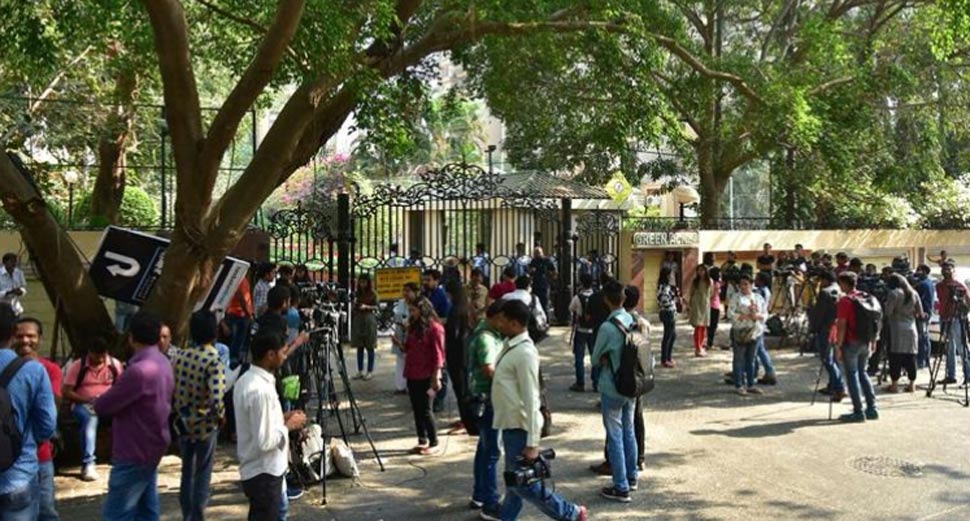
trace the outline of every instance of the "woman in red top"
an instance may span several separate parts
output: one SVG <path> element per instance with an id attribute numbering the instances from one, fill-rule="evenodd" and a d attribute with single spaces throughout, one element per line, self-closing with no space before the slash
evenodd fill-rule
<path id="1" fill-rule="evenodd" d="M 409 303 L 410 318 L 408 325 L 408 333 L 404 348 L 405 358 L 404 374 L 413 411 L 418 438 L 418 445 L 411 450 L 413 454 L 429 455 L 438 444 L 435 420 L 432 409 L 433 396 L 441 389 L 441 370 L 444 364 L 445 353 L 444 346 L 444 329 L 439 320 L 430 301 L 425 297 Z"/>

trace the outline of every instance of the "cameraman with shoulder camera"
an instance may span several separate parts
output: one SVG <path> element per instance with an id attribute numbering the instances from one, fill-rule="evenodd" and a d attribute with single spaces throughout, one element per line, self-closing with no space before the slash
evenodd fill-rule
<path id="1" fill-rule="evenodd" d="M 552 519 L 587 521 L 587 508 L 567 501 L 544 484 L 541 477 L 544 473 L 536 472 L 540 479 L 518 479 L 526 475 L 533 476 L 532 470 L 539 466 L 548 470 L 546 459 L 540 457 L 539 444 L 543 420 L 540 411 L 539 354 L 528 333 L 528 324 L 532 313 L 527 305 L 518 300 L 505 300 L 495 325 L 507 340 L 496 361 L 491 391 L 492 406 L 494 411 L 493 428 L 501 430 L 505 459 L 505 473 L 507 493 L 501 511 L 501 520 L 506 521 L 517 519 L 522 509 L 523 500 L 527 500 Z"/>
<path id="2" fill-rule="evenodd" d="M 940 305 L 941 332 L 945 335 L 949 330 L 949 341 L 946 347 L 947 351 L 946 378 L 940 384 L 956 384 L 956 357 L 961 356 L 966 347 L 965 340 L 964 321 L 967 317 L 967 311 L 970 306 L 970 296 L 965 285 L 961 282 L 954 279 L 953 272 L 955 266 L 951 263 L 944 263 L 942 269 L 943 279 L 936 284 L 936 291 Z M 964 386 L 970 381 L 970 360 L 963 356 L 963 364 Z"/>

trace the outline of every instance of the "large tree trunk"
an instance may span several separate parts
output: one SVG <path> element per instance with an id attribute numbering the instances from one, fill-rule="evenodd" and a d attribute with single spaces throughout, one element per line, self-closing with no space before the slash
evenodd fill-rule
<path id="1" fill-rule="evenodd" d="M 102 138 L 98 146 L 99 165 L 98 172 L 91 198 L 91 214 L 92 219 L 110 224 L 117 224 L 120 219 L 120 210 L 123 199 L 126 182 L 126 151 L 128 133 L 127 131 L 118 136 Z"/>
<path id="2" fill-rule="evenodd" d="M 137 76 L 133 70 L 124 70 L 116 75 L 114 96 L 117 104 L 112 110 L 106 127 L 98 145 L 99 168 L 91 199 L 91 217 L 112 224 L 118 224 L 120 217 L 120 209 L 123 199 L 126 182 L 126 158 L 132 130 L 132 119 L 134 107 L 134 99 L 137 86 Z"/>
<path id="3" fill-rule="evenodd" d="M 44 275 L 43 283 L 51 295 L 56 296 L 67 313 L 61 319 L 72 345 L 77 349 L 86 346 L 94 338 L 104 338 L 113 344 L 117 336 L 113 322 L 84 265 L 82 258 L 65 231 L 51 215 L 43 197 L 32 182 L 24 177 L 5 153 L 0 153 L 0 198 L 4 208 L 18 223 L 22 237 L 31 252 L 32 260 Z"/>

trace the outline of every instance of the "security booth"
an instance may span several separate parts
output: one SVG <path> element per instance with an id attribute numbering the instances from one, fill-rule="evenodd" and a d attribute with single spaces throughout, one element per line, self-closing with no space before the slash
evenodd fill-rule
<path id="1" fill-rule="evenodd" d="M 695 230 L 669 230 L 667 231 L 637 231 L 632 233 L 631 256 L 631 273 L 632 283 L 641 287 L 643 297 L 640 301 L 644 312 L 657 312 L 657 295 L 658 277 L 666 261 L 677 267 L 673 280 L 684 296 L 689 295 L 690 287 L 699 259 L 700 234 Z"/>

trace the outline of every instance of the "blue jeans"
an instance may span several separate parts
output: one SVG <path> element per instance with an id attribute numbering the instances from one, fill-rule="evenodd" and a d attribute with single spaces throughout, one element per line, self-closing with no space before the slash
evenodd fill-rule
<path id="1" fill-rule="evenodd" d="M 674 311 L 661 311 L 658 316 L 663 325 L 663 335 L 661 345 L 661 362 L 668 362 L 672 360 L 672 353 L 676 337 L 676 319 Z"/>
<path id="2" fill-rule="evenodd" d="M 229 346 L 230 354 L 230 367 L 235 367 L 241 363 L 251 331 L 252 323 L 250 319 L 246 317 L 242 317 L 226 315 L 225 320 L 231 331 L 231 338 Z"/>
<path id="3" fill-rule="evenodd" d="M 181 483 L 179 493 L 179 499 L 182 513 L 183 521 L 201 521 L 205 519 L 204 512 L 209 500 L 211 476 L 215 449 L 218 436 L 218 429 L 202 441 L 194 441 L 184 436 L 180 441 L 182 464 Z"/>
<path id="4" fill-rule="evenodd" d="M 576 383 L 580 385 L 585 385 L 585 359 L 587 352 L 592 353 L 593 347 L 593 333 L 581 332 L 577 330 L 574 334 L 573 339 L 573 344 L 574 362 Z M 596 371 L 597 364 L 592 364 L 593 371 Z M 591 380 L 595 383 L 597 379 L 591 376 Z"/>
<path id="5" fill-rule="evenodd" d="M 37 490 L 36 481 L 33 481 L 25 487 L 0 496 L 0 521 L 36 521 L 39 510 L 39 496 Z"/>
<path id="6" fill-rule="evenodd" d="M 553 491 L 551 485 L 544 487 L 538 482 L 529 486 L 509 488 L 502 506 L 500 518 L 503 521 L 512 521 L 517 519 L 523 507 L 523 500 L 527 500 L 546 515 L 551 518 L 564 521 L 575 521 L 579 514 L 579 507 L 569 502 Z M 520 429 L 507 429 L 502 431 L 502 438 L 505 455 L 505 467 L 506 471 L 514 470 L 518 465 L 518 460 L 527 445 L 527 431 Z"/>
<path id="7" fill-rule="evenodd" d="M 828 388 L 832 391 L 839 392 L 843 392 L 845 387 L 841 370 L 839 366 L 834 359 L 834 351 L 829 341 L 829 335 L 827 331 L 822 332 L 817 332 L 815 338 L 815 344 L 817 352 L 821 362 L 828 374 L 829 381 Z"/>
<path id="8" fill-rule="evenodd" d="M 843 361 L 848 389 L 853 404 L 854 412 L 859 413 L 863 412 L 862 401 L 862 395 L 864 392 L 867 409 L 876 409 L 876 399 L 873 386 L 866 371 L 869 357 L 869 350 L 867 345 L 861 344 L 846 344 L 843 348 Z"/>
<path id="9" fill-rule="evenodd" d="M 756 377 L 762 364 L 765 368 L 765 376 L 775 376 L 775 367 L 772 362 L 771 358 L 766 348 L 765 340 L 765 336 L 763 333 L 757 341 L 757 345 L 755 365 L 755 375 Z"/>
<path id="10" fill-rule="evenodd" d="M 158 520 L 160 515 L 157 481 L 157 465 L 149 466 L 136 464 L 115 462 L 112 467 L 109 479 L 107 496 L 103 506 L 102 521 L 141 521 Z"/>
<path id="11" fill-rule="evenodd" d="M 474 482 L 472 498 L 487 506 L 499 504 L 500 498 L 498 493 L 497 466 L 500 455 L 500 450 L 498 444 L 498 431 L 492 427 L 494 412 L 490 404 L 486 408 L 483 417 L 479 419 L 479 436 L 474 461 Z"/>
<path id="12" fill-rule="evenodd" d="M 98 426 L 98 417 L 85 404 L 75 404 L 72 408 L 73 415 L 79 423 L 79 430 L 81 434 L 82 465 L 94 464 L 96 461 L 95 453 L 96 449 Z"/>
<path id="13" fill-rule="evenodd" d="M 607 449 L 611 465 L 614 488 L 620 491 L 630 492 L 630 482 L 637 482 L 637 462 L 638 456 L 634 425 L 634 416 L 635 400 L 613 397 L 602 394 L 601 406 L 603 421 L 607 434 Z"/>
<path id="14" fill-rule="evenodd" d="M 55 471 L 53 461 L 39 463 L 38 477 L 39 483 L 38 493 L 39 511 L 37 518 L 38 521 L 57 521 L 60 519 L 56 507 L 56 502 L 54 480 Z"/>
<path id="15" fill-rule="evenodd" d="M 745 387 L 753 387 L 755 384 L 755 378 L 757 373 L 756 364 L 756 354 L 758 347 L 758 341 L 742 343 L 732 340 L 733 356 L 732 364 L 735 387 L 739 389 Z"/>
<path id="16" fill-rule="evenodd" d="M 959 320 L 955 319 L 949 323 L 951 328 L 947 350 L 946 377 L 955 379 L 956 373 L 956 362 L 958 358 L 962 358 L 964 347 L 963 339 L 964 333 L 962 324 Z M 964 383 L 970 381 L 970 357 L 963 359 L 963 367 Z M 943 326 L 946 327 L 946 321 Z"/>
<path id="17" fill-rule="evenodd" d="M 359 374 L 364 372 L 364 352 L 367 351 L 367 372 L 373 372 L 375 361 L 375 349 L 368 349 L 358 346 L 357 349 L 357 366 Z"/>
<path id="18" fill-rule="evenodd" d="M 930 350 L 930 338 L 928 328 L 929 324 L 927 320 L 917 320 L 918 340 L 918 347 L 917 362 L 918 368 L 923 368 L 929 366 Z"/>
<path id="19" fill-rule="evenodd" d="M 278 521 L 286 521 L 288 516 L 288 512 L 289 500 L 287 494 L 287 490 L 286 475 L 285 473 L 282 482 L 282 491 L 280 507 Z"/>

